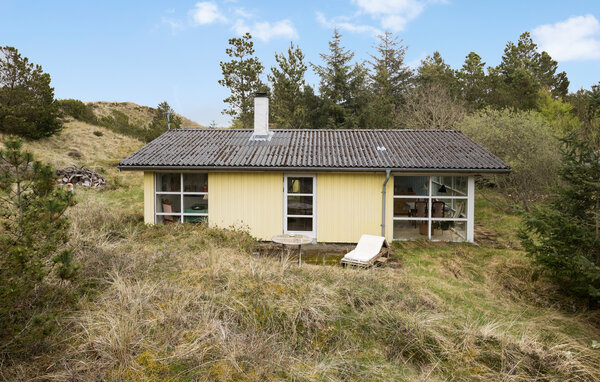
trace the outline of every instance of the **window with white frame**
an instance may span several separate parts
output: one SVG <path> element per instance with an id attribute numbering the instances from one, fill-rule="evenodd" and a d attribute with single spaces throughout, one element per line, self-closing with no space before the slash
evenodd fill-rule
<path id="1" fill-rule="evenodd" d="M 284 192 L 284 233 L 301 233 L 315 238 L 316 232 L 316 211 L 315 207 L 316 177 L 313 175 L 286 175 L 284 178 L 285 185 Z"/>
<path id="2" fill-rule="evenodd" d="M 467 241 L 468 176 L 394 176 L 393 231 L 393 240 L 411 240 L 423 238 L 444 241 Z"/>
<path id="3" fill-rule="evenodd" d="M 208 173 L 156 173 L 155 186 L 155 219 L 156 223 L 165 223 L 182 222 L 199 223 L 207 221 L 208 217 Z"/>

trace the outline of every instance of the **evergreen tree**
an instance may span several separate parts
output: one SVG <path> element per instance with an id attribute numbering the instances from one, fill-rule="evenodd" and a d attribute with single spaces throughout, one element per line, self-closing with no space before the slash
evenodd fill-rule
<path id="1" fill-rule="evenodd" d="M 466 57 L 465 62 L 457 75 L 461 87 L 463 99 L 472 107 L 470 108 L 479 109 L 485 106 L 487 78 L 484 70 L 485 64 L 479 55 L 474 52 L 470 52 Z"/>
<path id="2" fill-rule="evenodd" d="M 588 96 L 589 97 L 590 117 L 593 118 L 600 118 L 600 82 L 597 84 L 592 86 Z"/>
<path id="3" fill-rule="evenodd" d="M 230 46 L 226 50 L 226 54 L 233 59 L 227 62 L 220 61 L 223 79 L 219 80 L 219 84 L 230 89 L 231 95 L 223 100 L 229 104 L 229 108 L 223 110 L 223 114 L 231 115 L 234 119 L 234 123 L 240 123 L 243 128 L 251 128 L 253 115 L 253 95 L 257 92 L 267 90 L 260 78 L 264 67 L 257 57 L 253 56 L 255 52 L 253 45 L 252 36 L 247 32 L 245 35 L 239 38 L 232 38 L 228 40 Z"/>
<path id="4" fill-rule="evenodd" d="M 366 71 L 360 64 L 350 64 L 355 54 L 341 45 L 341 34 L 335 28 L 332 39 L 329 43 L 329 54 L 319 54 L 325 65 L 312 65 L 315 71 L 320 77 L 319 91 L 323 100 L 323 112 L 327 117 L 326 128 L 355 128 L 366 124 L 364 113 L 367 104 Z"/>
<path id="5" fill-rule="evenodd" d="M 380 42 L 375 48 L 377 52 L 377 56 L 372 56 L 370 63 L 372 67 L 372 73 L 370 74 L 371 100 L 371 128 L 388 128 L 397 127 L 398 117 L 402 106 L 409 91 L 413 73 L 411 69 L 404 64 L 404 60 L 406 49 L 391 32 L 385 32 L 385 34 L 378 36 Z"/>
<path id="6" fill-rule="evenodd" d="M 304 95 L 305 81 L 304 77 L 307 67 L 303 60 L 305 56 L 299 47 L 295 46 L 291 41 L 290 46 L 287 52 L 287 56 L 283 54 L 275 54 L 275 59 L 278 63 L 278 67 L 272 67 L 268 78 L 272 85 L 271 102 L 271 111 L 274 120 L 278 127 L 285 128 L 305 128 L 307 110 L 304 102 Z"/>
<path id="7" fill-rule="evenodd" d="M 549 276 L 557 282 L 566 292 L 589 298 L 591 307 L 597 307 L 600 296 L 600 154 L 573 133 L 563 139 L 564 148 L 562 154 L 560 174 L 561 183 L 556 188 L 556 193 L 524 217 L 525 228 L 521 234 L 523 246 L 536 262 L 546 270 Z"/>
<path id="8" fill-rule="evenodd" d="M 597 84 L 592 86 L 591 90 L 581 89 L 574 93 L 568 95 L 567 99 L 569 103 L 573 107 L 572 112 L 582 123 L 580 132 L 583 138 L 589 142 L 595 149 L 600 150 L 600 82 Z"/>
<path id="9" fill-rule="evenodd" d="M 42 67 L 29 62 L 28 58 L 24 57 L 13 47 L 0 47 L 0 132 L 19 135 L 31 139 L 38 139 L 50 136 L 59 131 L 63 127 L 58 119 L 59 113 L 59 108 L 54 98 L 54 91 L 50 84 L 51 80 L 50 75 L 42 71 Z"/>
<path id="10" fill-rule="evenodd" d="M 323 111 L 324 108 L 323 103 L 324 105 L 323 99 L 319 97 L 311 86 L 307 84 L 304 89 L 302 96 L 302 104 L 304 105 L 306 113 L 306 128 L 318 129 L 327 126 L 328 117 Z"/>
<path id="11" fill-rule="evenodd" d="M 0 232 L 0 311 L 0 344 L 10 337 L 16 347 L 32 335 L 32 340 L 40 340 L 39 335 L 46 333 L 42 312 L 47 310 L 51 300 L 56 300 L 56 283 L 45 283 L 45 279 L 54 268 L 59 278 L 65 280 L 73 278 L 76 269 L 71 252 L 62 249 L 69 239 L 68 232 L 69 221 L 64 215 L 68 207 L 74 204 L 72 194 L 66 190 L 56 189 L 53 169 L 34 160 L 32 154 L 22 151 L 22 141 L 10 137 L 5 143 L 6 150 L 0 150 Z M 25 325 L 34 315 L 36 319 L 31 324 Z"/>
<path id="12" fill-rule="evenodd" d="M 558 64 L 545 52 L 539 53 L 536 45 L 531 38 L 529 32 L 524 32 L 517 43 L 509 42 L 505 48 L 501 63 L 489 74 L 495 77 L 493 89 L 495 94 L 491 101 L 500 107 L 513 107 L 521 109 L 534 109 L 540 89 L 550 91 L 554 97 L 563 97 L 567 94 L 569 83 L 565 72 L 556 73 Z"/>
<path id="13" fill-rule="evenodd" d="M 181 127 L 182 122 L 182 118 L 175 113 L 175 112 L 165 100 L 156 107 L 153 118 L 148 127 L 147 133 L 144 139 L 148 142 L 154 139 L 169 129 L 169 124 L 171 129 L 176 129 Z"/>
<path id="14" fill-rule="evenodd" d="M 455 71 L 444 61 L 441 55 L 438 51 L 435 51 L 432 56 L 429 56 L 422 60 L 420 65 L 417 70 L 416 82 L 418 86 L 437 84 L 445 88 L 453 95 L 458 95 L 459 91 L 459 86 Z"/>

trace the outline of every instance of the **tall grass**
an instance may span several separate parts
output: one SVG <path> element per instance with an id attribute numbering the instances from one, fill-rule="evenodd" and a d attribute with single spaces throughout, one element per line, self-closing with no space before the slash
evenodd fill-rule
<path id="1" fill-rule="evenodd" d="M 65 316 L 56 352 L 18 369 L 20 374 L 4 374 L 11 377 L 26 379 L 37 373 L 50 380 L 355 380 L 597 380 L 600 373 L 600 353 L 590 348 L 590 340 L 599 334 L 592 322 L 599 317 L 591 312 L 568 313 L 562 306 L 544 302 L 544 295 L 554 293 L 551 286 L 522 272 L 528 265 L 520 252 L 462 245 L 408 244 L 394 246 L 394 258 L 403 260 L 401 268 L 391 267 L 366 270 L 344 269 L 340 267 L 304 265 L 251 256 L 255 242 L 242 232 L 187 225 L 145 227 L 139 209 L 116 206 L 105 207 L 102 193 L 80 192 L 81 203 L 71 211 L 74 250 L 83 267 L 79 287 L 87 287 L 76 311 Z"/>

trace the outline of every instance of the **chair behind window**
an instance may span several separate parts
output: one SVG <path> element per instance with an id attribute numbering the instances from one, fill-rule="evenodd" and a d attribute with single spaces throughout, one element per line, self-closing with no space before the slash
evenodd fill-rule
<path id="1" fill-rule="evenodd" d="M 415 212 L 414 217 L 426 217 L 426 213 L 427 203 L 426 201 L 416 201 L 415 204 Z"/>
<path id="2" fill-rule="evenodd" d="M 161 203 L 162 205 L 162 212 L 167 213 L 173 213 L 173 207 L 172 203 L 168 200 L 167 199 L 163 199 Z M 175 216 L 171 215 L 164 215 L 163 218 L 164 223 L 166 224 L 175 222 Z"/>
<path id="3" fill-rule="evenodd" d="M 445 203 L 441 201 L 436 201 L 432 203 L 432 217 L 437 218 L 442 218 L 444 217 L 444 213 Z"/>

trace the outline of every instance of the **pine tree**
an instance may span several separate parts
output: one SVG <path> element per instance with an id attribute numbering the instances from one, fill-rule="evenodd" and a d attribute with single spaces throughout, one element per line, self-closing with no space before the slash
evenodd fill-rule
<path id="1" fill-rule="evenodd" d="M 372 67 L 372 72 L 369 78 L 372 98 L 371 103 L 371 128 L 390 128 L 397 127 L 399 112 L 402 106 L 405 102 L 405 98 L 410 88 L 410 84 L 413 73 L 411 69 L 404 64 L 404 60 L 406 49 L 391 32 L 385 32 L 385 34 L 378 36 L 380 42 L 375 48 L 377 52 L 377 56 L 372 56 L 370 63 Z"/>
<path id="2" fill-rule="evenodd" d="M 58 119 L 59 113 L 59 107 L 54 98 L 54 90 L 50 85 L 51 80 L 50 75 L 42 71 L 42 67 L 29 62 L 28 58 L 22 56 L 15 47 L 0 47 L 0 132 L 19 135 L 31 139 L 38 139 L 50 136 L 61 130 L 62 126 Z"/>
<path id="3" fill-rule="evenodd" d="M 581 129 L 581 136 L 588 141 L 596 150 L 600 150 L 600 82 L 597 84 L 592 86 L 590 90 L 585 89 L 581 89 L 574 93 L 569 94 L 566 98 L 573 107 L 572 114 L 582 122 Z"/>
<path id="4" fill-rule="evenodd" d="M 304 89 L 302 96 L 302 105 L 304 105 L 306 112 L 306 128 L 315 129 L 324 128 L 322 127 L 326 126 L 329 118 L 323 111 L 324 108 L 323 103 L 324 105 L 323 99 L 316 94 L 314 90 L 311 86 L 307 84 Z"/>
<path id="5" fill-rule="evenodd" d="M 41 312 L 46 310 L 48 300 L 55 299 L 54 284 L 48 284 L 43 280 L 55 268 L 58 277 L 65 280 L 72 279 L 77 268 L 69 251 L 63 249 L 69 238 L 68 230 L 69 222 L 65 215 L 67 208 L 74 204 L 72 194 L 66 190 L 56 189 L 53 169 L 34 160 L 32 154 L 22 151 L 22 141 L 10 137 L 5 143 L 5 150 L 0 150 L 0 241 L 0 319 L 0 342 L 19 333 L 19 340 L 16 345 L 27 336 L 21 331 L 35 331 L 35 322 L 30 327 L 26 324 L 35 314 L 42 323 Z"/>
<path id="6" fill-rule="evenodd" d="M 325 65 L 312 65 L 315 71 L 320 77 L 319 91 L 323 102 L 323 112 L 327 117 L 326 128 L 355 128 L 365 124 L 364 116 L 365 108 L 368 102 L 366 87 L 366 71 L 363 66 L 357 64 L 351 65 L 354 53 L 344 48 L 341 44 L 341 34 L 335 28 L 332 39 L 329 43 L 329 54 L 319 54 Z"/>
<path id="7" fill-rule="evenodd" d="M 251 128 L 253 115 L 253 95 L 257 92 L 267 90 L 260 78 L 264 67 L 257 57 L 253 56 L 255 52 L 253 45 L 252 36 L 247 32 L 245 35 L 239 38 L 232 38 L 228 40 L 230 46 L 226 50 L 226 54 L 233 59 L 227 62 L 220 61 L 223 79 L 219 80 L 219 84 L 230 89 L 231 95 L 223 100 L 229 104 L 229 108 L 223 110 L 223 114 L 231 115 L 234 119 L 234 123 L 240 123 L 243 128 Z"/>
<path id="8" fill-rule="evenodd" d="M 572 133 L 563 139 L 563 147 L 560 174 L 561 183 L 556 186 L 556 192 L 543 203 L 535 208 L 524 217 L 525 229 L 521 232 L 522 244 L 534 261 L 545 269 L 550 277 L 556 281 L 566 292 L 589 298 L 591 307 L 597 307 L 600 296 L 600 153 Z"/>
<path id="9" fill-rule="evenodd" d="M 460 70 L 457 74 L 461 87 L 463 98 L 472 108 L 479 109 L 485 106 L 486 96 L 487 92 L 486 87 L 487 84 L 485 70 L 484 72 L 485 65 L 480 56 L 474 52 L 470 52 L 466 57 L 465 62 Z"/>
<path id="10" fill-rule="evenodd" d="M 451 95 L 458 95 L 459 91 L 459 86 L 455 71 L 444 61 L 441 55 L 438 51 L 435 51 L 432 56 L 429 56 L 422 60 L 420 65 L 417 70 L 416 82 L 418 86 L 431 85 L 435 84 L 444 87 Z"/>
<path id="11" fill-rule="evenodd" d="M 278 127 L 283 128 L 301 128 L 305 127 L 307 110 L 304 102 L 304 97 L 305 81 L 304 77 L 307 67 L 303 60 L 305 56 L 299 47 L 290 42 L 290 46 L 286 55 L 282 54 L 275 54 L 275 59 L 278 63 L 278 67 L 272 67 L 268 78 L 272 85 L 271 102 L 271 111 L 274 120 Z"/>
<path id="12" fill-rule="evenodd" d="M 153 118 L 148 127 L 147 133 L 144 141 L 149 142 L 168 130 L 170 124 L 170 129 L 176 129 L 181 127 L 182 122 L 182 118 L 175 113 L 175 112 L 165 100 L 156 107 Z M 167 121 L 167 113 L 169 116 Z"/>
<path id="13" fill-rule="evenodd" d="M 490 74 L 495 77 L 493 89 L 495 93 L 491 101 L 500 107 L 511 107 L 528 110 L 535 108 L 539 91 L 544 90 L 550 91 L 554 97 L 565 97 L 568 91 L 569 82 L 565 72 L 557 73 L 558 64 L 545 52 L 539 52 L 529 33 L 525 32 L 520 37 L 517 43 L 508 42 L 501 62 Z"/>
<path id="14" fill-rule="evenodd" d="M 598 82 L 598 84 L 591 86 L 591 90 L 589 93 L 590 117 L 593 118 L 600 118 L 600 82 Z"/>

